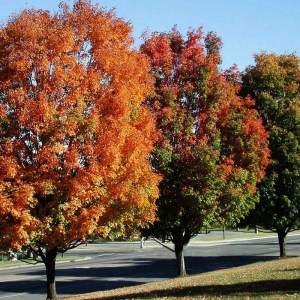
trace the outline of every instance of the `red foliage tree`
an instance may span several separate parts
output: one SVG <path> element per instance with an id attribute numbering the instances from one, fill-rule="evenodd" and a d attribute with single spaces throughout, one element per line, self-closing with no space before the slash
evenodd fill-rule
<path id="1" fill-rule="evenodd" d="M 152 161 L 154 168 L 163 174 L 164 178 L 160 185 L 160 196 L 157 201 L 159 221 L 155 222 L 148 233 L 164 240 L 169 240 L 174 243 L 178 266 L 178 275 L 185 275 L 183 248 L 189 241 L 192 236 L 198 233 L 202 226 L 216 222 L 231 224 L 239 220 L 252 208 L 257 200 L 256 185 L 264 175 L 264 170 L 268 161 L 267 135 L 258 116 L 251 99 L 238 97 L 238 72 L 233 68 L 224 74 L 219 71 L 221 41 L 214 33 L 209 33 L 203 38 L 201 29 L 188 31 L 186 41 L 176 28 L 169 33 L 155 33 L 141 46 L 141 51 L 148 56 L 152 67 L 152 73 L 155 83 L 155 92 L 148 100 L 148 104 L 157 117 L 157 125 L 162 133 L 162 139 L 158 142 L 152 155 Z"/>
<path id="2" fill-rule="evenodd" d="M 63 3 L 58 13 L 53 15 L 44 10 L 27 10 L 11 17 L 8 23 L 0 29 L 0 188 L 1 248 L 17 249 L 26 245 L 39 254 L 46 266 L 48 299 L 56 298 L 55 279 L 55 261 L 56 255 L 78 245 L 89 235 L 96 233 L 106 235 L 112 227 L 123 231 L 126 226 L 139 226 L 154 219 L 155 200 L 158 195 L 157 185 L 160 177 L 151 170 L 148 159 L 156 133 L 153 119 L 149 111 L 142 103 L 152 87 L 147 60 L 143 56 L 130 48 L 132 44 L 131 27 L 111 11 L 105 11 L 87 1 L 76 1 L 71 9 Z"/>

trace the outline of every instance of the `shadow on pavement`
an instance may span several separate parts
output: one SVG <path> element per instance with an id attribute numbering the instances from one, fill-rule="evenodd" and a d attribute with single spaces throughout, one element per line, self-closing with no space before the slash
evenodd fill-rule
<path id="1" fill-rule="evenodd" d="M 85 293 L 118 288 L 128 286 L 137 285 L 151 281 L 155 281 L 168 278 L 172 278 L 176 276 L 176 266 L 175 259 L 136 258 L 123 263 L 127 265 L 122 266 L 97 268 L 77 268 L 71 269 L 67 268 L 63 269 L 58 269 L 56 273 L 57 287 L 57 291 L 59 295 L 64 295 L 69 294 L 73 295 Z M 274 256 L 233 256 L 211 257 L 200 257 L 186 256 L 186 266 L 188 274 L 197 274 L 217 270 L 240 266 L 257 262 L 272 260 Z M 35 290 L 46 291 L 45 280 L 45 270 L 23 270 L 22 275 L 38 276 L 39 280 L 34 279 L 30 280 L 26 280 L 18 283 L 14 282 L 6 282 L 1 284 L 0 289 L 1 292 L 26 293 L 34 293 Z M 68 277 L 67 281 L 60 282 L 60 277 Z"/>

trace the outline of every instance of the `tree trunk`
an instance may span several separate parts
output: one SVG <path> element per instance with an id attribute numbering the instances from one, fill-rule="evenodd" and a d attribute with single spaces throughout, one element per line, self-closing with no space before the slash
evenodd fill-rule
<path id="1" fill-rule="evenodd" d="M 56 287 L 55 278 L 55 266 L 57 253 L 57 249 L 53 248 L 55 249 L 46 250 L 46 260 L 45 264 L 46 268 L 47 284 L 47 300 L 57 299 Z"/>
<path id="2" fill-rule="evenodd" d="M 177 263 L 177 276 L 185 276 L 186 274 L 185 263 L 183 247 L 183 244 L 175 244 L 175 251 Z"/>
<path id="3" fill-rule="evenodd" d="M 279 243 L 280 253 L 280 257 L 282 258 L 286 257 L 286 235 L 285 231 L 281 230 L 277 230 L 278 239 Z"/>

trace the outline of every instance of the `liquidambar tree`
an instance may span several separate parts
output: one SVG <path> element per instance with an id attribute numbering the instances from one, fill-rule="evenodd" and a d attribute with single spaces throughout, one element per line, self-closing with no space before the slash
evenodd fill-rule
<path id="1" fill-rule="evenodd" d="M 156 133 L 153 119 L 149 111 L 142 103 L 151 88 L 148 62 L 143 56 L 132 50 L 131 26 L 115 16 L 114 12 L 101 10 L 87 1 L 76 1 L 71 9 L 63 3 L 58 13 L 52 15 L 44 10 L 27 10 L 11 17 L 6 25 L 0 28 L 0 187 L 1 248 L 17 249 L 25 245 L 40 255 L 46 267 L 48 300 L 56 298 L 55 279 L 55 263 L 56 255 L 80 244 L 88 235 L 96 233 L 105 235 L 111 226 L 121 229 L 127 225 L 139 226 L 154 219 L 155 200 L 158 195 L 158 176 L 152 172 L 148 159 Z"/>
<path id="2" fill-rule="evenodd" d="M 249 98 L 237 97 L 238 85 L 238 72 L 233 68 L 224 74 L 219 71 L 221 41 L 215 34 L 209 33 L 203 38 L 201 29 L 188 31 L 186 41 L 176 28 L 169 33 L 155 33 L 145 41 L 141 49 L 150 59 L 155 86 L 155 93 L 146 100 L 157 117 L 157 125 L 162 134 L 162 139 L 158 142 L 152 155 L 153 167 L 163 174 L 164 178 L 160 185 L 160 196 L 157 201 L 158 208 L 157 215 L 158 219 L 147 233 L 163 240 L 168 240 L 174 242 L 177 261 L 177 275 L 185 275 L 183 248 L 202 227 L 216 221 L 222 223 L 232 224 L 244 216 L 252 208 L 257 200 L 256 185 L 264 175 L 264 170 L 268 161 L 267 136 L 261 121 L 253 108 L 254 102 Z"/>
<path id="3" fill-rule="evenodd" d="M 274 54 L 262 53 L 255 56 L 255 65 L 247 68 L 243 78 L 243 88 L 241 92 L 246 95 L 249 94 L 256 99 L 256 106 L 258 111 L 263 119 L 265 127 L 269 132 L 269 147 L 271 151 L 271 156 L 270 163 L 266 171 L 266 176 L 259 186 L 261 200 L 256 206 L 255 210 L 251 211 L 249 218 L 250 222 L 271 230 L 277 233 L 280 249 L 280 257 L 286 256 L 286 244 L 285 240 L 288 233 L 300 227 L 300 108 L 300 58 L 293 54 L 278 55 Z"/>

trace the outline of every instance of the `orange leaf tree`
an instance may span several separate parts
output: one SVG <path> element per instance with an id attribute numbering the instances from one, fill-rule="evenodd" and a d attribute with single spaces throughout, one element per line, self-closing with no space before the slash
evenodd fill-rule
<path id="1" fill-rule="evenodd" d="M 169 33 L 156 33 L 146 40 L 141 49 L 150 59 L 155 86 L 155 93 L 146 100 L 157 117 L 157 124 L 162 133 L 162 139 L 158 141 L 152 155 L 153 167 L 163 174 L 164 178 L 160 185 L 160 196 L 157 201 L 158 208 L 157 215 L 159 219 L 149 229 L 147 233 L 174 243 L 178 266 L 177 271 L 178 275 L 185 275 L 183 248 L 203 226 L 216 222 L 233 224 L 245 215 L 254 205 L 257 200 L 256 185 L 264 175 L 264 170 L 268 160 L 267 135 L 256 112 L 252 107 L 254 103 L 251 99 L 238 97 L 238 72 L 233 68 L 222 74 L 218 68 L 220 61 L 219 50 L 221 46 L 221 40 L 211 32 L 203 38 L 201 29 L 188 31 L 186 40 L 175 28 Z"/>
<path id="2" fill-rule="evenodd" d="M 59 12 L 53 15 L 44 10 L 27 10 L 11 17 L 8 23 L 0 29 L 0 189 L 1 247 L 17 249 L 26 245 L 39 254 L 46 266 L 48 299 L 55 298 L 55 261 L 56 255 L 78 245 L 89 235 L 96 233 L 106 235 L 112 227 L 122 232 L 126 226 L 139 226 L 154 219 L 155 200 L 158 195 L 157 185 L 159 177 L 151 170 L 148 159 L 156 133 L 153 119 L 149 111 L 142 103 L 152 87 L 149 72 L 149 65 L 144 56 L 132 50 L 131 26 L 115 16 L 114 12 L 101 10 L 87 1 L 77 1 L 72 8 L 62 3 Z"/>

